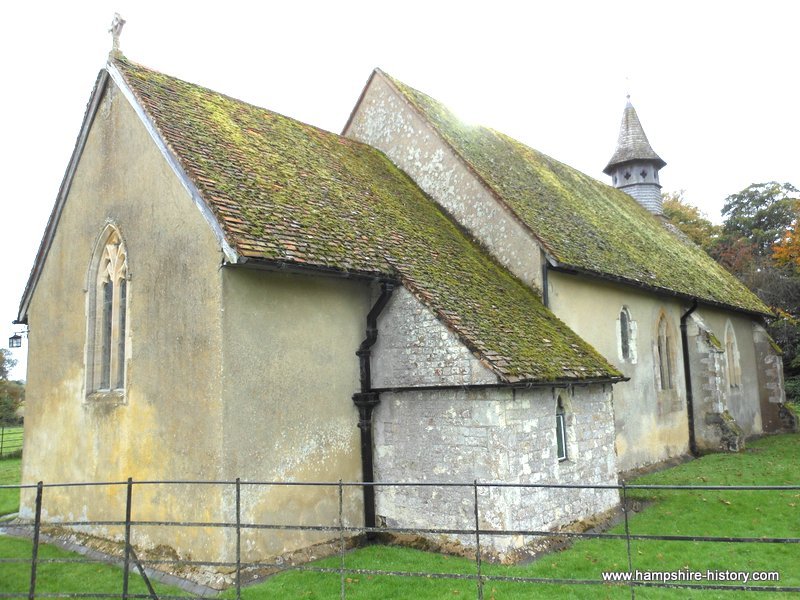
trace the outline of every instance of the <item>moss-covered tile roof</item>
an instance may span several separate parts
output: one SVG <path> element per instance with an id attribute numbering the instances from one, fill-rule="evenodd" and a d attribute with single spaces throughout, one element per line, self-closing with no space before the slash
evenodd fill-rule
<path id="1" fill-rule="evenodd" d="M 113 63 L 222 226 L 227 241 L 242 256 L 256 260 L 387 276 L 400 280 L 486 364 L 506 382 L 583 380 L 616 378 L 622 374 L 543 306 L 535 293 L 485 254 L 402 172 L 381 153 L 369 146 L 117 58 Z"/>
<path id="2" fill-rule="evenodd" d="M 771 314 L 768 308 L 740 282 L 698 247 L 686 244 L 668 231 L 660 221 L 624 192 L 602 183 L 501 133 L 485 127 L 467 125 L 461 122 L 441 103 L 387 75 L 399 92 L 417 109 L 495 194 L 540 241 L 545 251 L 562 266 L 707 302 L 755 313 Z"/>

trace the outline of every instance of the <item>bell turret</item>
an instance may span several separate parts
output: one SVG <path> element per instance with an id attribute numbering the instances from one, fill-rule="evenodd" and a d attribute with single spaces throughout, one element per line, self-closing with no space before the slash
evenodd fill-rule
<path id="1" fill-rule="evenodd" d="M 653 150 L 645 134 L 636 112 L 628 97 L 623 116 L 616 150 L 603 172 L 612 177 L 612 185 L 626 192 L 651 212 L 657 215 L 662 215 L 661 187 L 659 180 L 659 170 L 667 164 Z"/>

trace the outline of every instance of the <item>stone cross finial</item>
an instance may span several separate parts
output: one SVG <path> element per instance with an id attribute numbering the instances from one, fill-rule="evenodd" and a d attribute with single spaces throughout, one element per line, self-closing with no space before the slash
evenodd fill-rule
<path id="1" fill-rule="evenodd" d="M 120 54 L 120 48 L 119 39 L 123 28 L 126 22 L 120 15 L 119 13 L 115 13 L 114 18 L 112 22 L 111 27 L 108 31 L 112 34 L 112 54 Z"/>

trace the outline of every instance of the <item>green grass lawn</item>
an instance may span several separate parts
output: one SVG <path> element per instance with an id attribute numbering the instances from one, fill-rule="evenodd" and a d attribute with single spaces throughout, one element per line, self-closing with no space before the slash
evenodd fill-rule
<path id="1" fill-rule="evenodd" d="M 18 458 L 0 459 L 0 485 L 16 484 L 20 484 L 20 475 L 21 459 Z M 0 516 L 18 511 L 20 494 L 19 489 L 14 488 L 10 489 L 0 489 Z"/>
<path id="2" fill-rule="evenodd" d="M 800 537 L 800 491 L 710 491 L 632 490 L 630 495 L 653 503 L 630 519 L 631 534 L 653 534 L 755 537 Z M 631 541 L 633 568 L 645 571 L 705 570 L 754 571 L 779 571 L 781 578 L 777 585 L 800 587 L 800 544 L 776 544 L 643 541 Z M 800 435 L 768 437 L 750 444 L 747 451 L 734 455 L 713 455 L 638 479 L 636 484 L 725 485 L 797 485 L 800 481 Z M 604 570 L 626 570 L 628 565 L 625 540 L 579 540 L 568 549 L 546 555 L 527 565 L 506 566 L 483 563 L 483 574 L 491 576 L 598 580 Z M 404 599 L 476 598 L 476 582 L 423 576 L 411 577 L 346 573 L 345 578 L 346 598 L 383 600 Z M 404 548 L 375 545 L 350 552 L 345 557 L 345 568 L 396 571 L 424 574 L 449 573 L 475 574 L 475 561 Z M 299 598 L 310 599 L 339 598 L 340 575 L 296 571 L 279 574 L 262 583 L 243 588 L 243 599 Z M 542 598 L 630 598 L 630 589 L 619 585 L 559 585 L 486 581 L 483 596 L 488 600 Z M 42 591 L 120 591 L 121 570 L 107 565 L 42 565 Z M 636 597 L 650 599 L 716 598 L 727 599 L 763 597 L 754 593 L 673 589 L 636 588 Z M 28 565 L 0 564 L 0 591 L 27 589 Z M 30 556 L 30 541 L 0 537 L 0 558 Z M 308 565 L 323 568 L 339 568 L 339 556 Z M 769 594 L 769 598 L 796 598 L 796 594 Z M 43 552 L 66 556 L 62 551 L 44 546 Z M 228 590 L 222 597 L 235 598 L 235 590 Z M 621 525 L 610 531 L 621 534 L 625 528 Z"/>
<path id="3" fill-rule="evenodd" d="M 745 537 L 800 537 L 800 491 L 659 491 L 639 490 L 630 494 L 654 504 L 630 519 L 631 534 L 654 534 Z M 776 585 L 800 587 L 800 545 L 646 541 L 632 541 L 632 568 L 644 571 L 674 571 L 685 567 L 691 570 L 778 571 L 782 579 Z M 754 441 L 744 453 L 713 455 L 638 479 L 637 484 L 724 485 L 800 485 L 800 436 L 784 435 Z M 545 556 L 527 566 L 484 565 L 483 574 L 497 576 L 599 580 L 602 571 L 628 569 L 625 540 L 579 540 L 569 549 Z M 366 599 L 476 597 L 476 582 L 418 577 L 399 577 L 347 574 L 346 585 L 347 598 Z M 475 573 L 475 561 L 395 547 L 373 546 L 349 553 L 346 557 L 346 568 L 434 573 Z M 529 584 L 489 581 L 484 586 L 485 599 L 565 598 L 630 598 L 630 588 L 619 586 Z M 339 593 L 340 575 L 290 572 L 245 589 L 245 598 L 334 598 Z M 674 589 L 636 588 L 636 598 L 753 598 L 754 593 Z M 338 568 L 339 557 L 317 562 L 314 566 Z M 796 597 L 788 594 L 770 594 L 769 598 Z M 624 533 L 622 524 L 610 532 Z M 225 597 L 236 597 L 229 591 Z"/>
<path id="4" fill-rule="evenodd" d="M 40 594 L 53 593 L 66 593 L 121 594 L 123 582 L 123 570 L 115 566 L 101 563 L 52 563 L 42 562 L 37 565 L 37 577 L 36 592 Z M 28 593 L 30 581 L 30 562 L 26 563 L 0 563 L 0 593 Z M 32 544 L 29 540 L 0 536 L 0 559 L 15 558 L 31 558 Z M 39 550 L 39 559 L 74 559 L 81 557 L 77 554 L 65 551 L 51 545 L 41 544 Z M 129 580 L 129 594 L 148 594 L 147 587 L 136 571 L 132 568 Z M 189 595 L 177 588 L 167 586 L 151 581 L 154 588 L 158 593 L 166 595 Z"/>

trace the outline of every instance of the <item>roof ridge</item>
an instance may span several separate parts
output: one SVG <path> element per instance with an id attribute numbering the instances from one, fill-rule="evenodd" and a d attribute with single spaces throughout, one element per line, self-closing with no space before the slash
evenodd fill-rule
<path id="1" fill-rule="evenodd" d="M 553 253 L 547 242 L 541 238 L 537 232 L 517 214 L 515 210 L 506 202 L 502 196 L 487 179 L 466 160 L 458 150 L 439 130 L 430 120 L 424 111 L 408 98 L 401 87 L 406 87 L 418 94 L 423 96 L 447 110 L 446 106 L 431 96 L 401 82 L 386 72 L 380 71 L 399 94 L 402 99 L 406 101 L 409 106 L 427 122 L 431 124 L 434 131 L 447 146 L 451 148 L 457 158 L 484 186 L 496 200 L 509 214 L 512 218 L 535 238 L 543 250 L 552 259 Z M 480 124 L 478 125 L 470 125 L 470 127 L 483 129 L 498 137 L 500 132 Z"/>
<path id="2" fill-rule="evenodd" d="M 131 60 L 126 57 L 109 57 L 109 62 L 121 62 L 135 68 L 143 70 L 159 76 L 165 77 L 199 89 L 236 103 L 290 120 L 323 133 L 335 136 L 350 143 L 369 146 L 369 145 L 354 139 L 346 137 L 340 134 L 274 110 L 265 107 L 246 100 L 241 99 L 201 84 L 194 83 L 176 76 L 171 75 Z"/>
<path id="3" fill-rule="evenodd" d="M 211 208 L 228 238 L 245 259 L 269 265 L 316 267 L 348 273 L 374 273 L 413 280 L 428 300 L 424 305 L 457 335 L 470 340 L 469 349 L 480 348 L 480 354 L 506 382 L 581 380 L 600 377 L 610 381 L 620 378 L 620 372 L 546 308 L 531 290 L 501 266 L 381 152 L 373 147 L 197 85 L 125 62 L 126 82 L 137 89 L 140 102 L 174 152 L 180 156 L 186 172 Z M 545 345 L 530 331 L 539 332 L 552 340 L 552 345 Z M 456 314 L 459 326 L 444 318 Z"/>
<path id="4" fill-rule="evenodd" d="M 541 243 L 553 265 L 623 283 L 755 314 L 768 315 L 770 310 L 737 279 L 707 255 L 675 248 L 675 244 L 683 245 L 630 196 L 503 133 L 484 126 L 465 125 L 441 102 L 389 76 L 387 80 L 433 129 L 439 137 L 480 180 L 504 208 L 508 209 Z"/>

